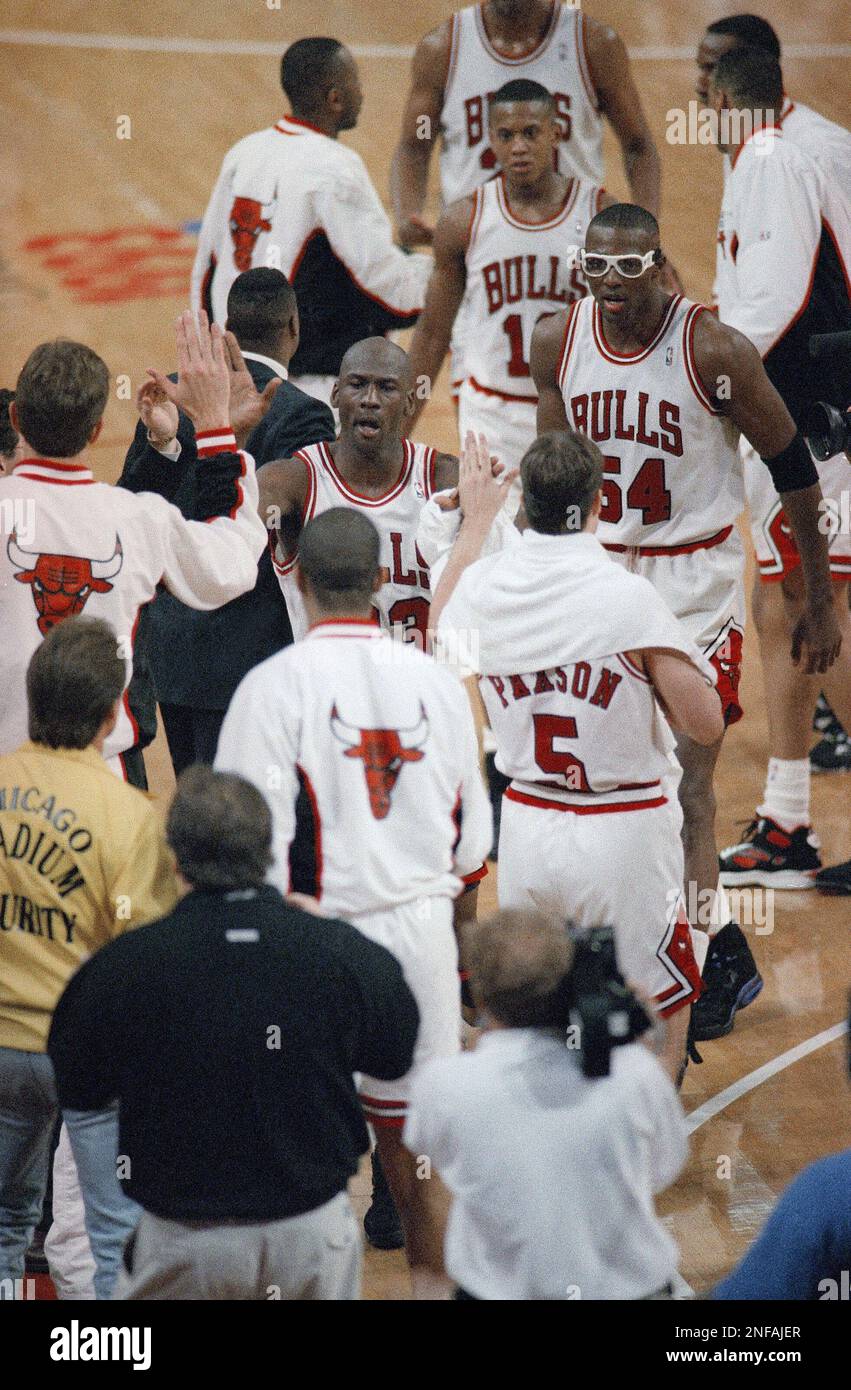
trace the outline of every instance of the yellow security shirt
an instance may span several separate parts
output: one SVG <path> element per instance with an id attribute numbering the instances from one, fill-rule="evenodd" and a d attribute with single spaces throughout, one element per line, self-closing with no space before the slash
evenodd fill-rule
<path id="1" fill-rule="evenodd" d="M 53 1010 L 71 975 L 88 956 L 122 932 L 168 914 L 179 896 L 173 864 L 157 814 L 147 796 L 118 779 L 95 749 L 58 749 L 27 741 L 12 754 L 0 758 L 0 1047 L 44 1053 Z"/>

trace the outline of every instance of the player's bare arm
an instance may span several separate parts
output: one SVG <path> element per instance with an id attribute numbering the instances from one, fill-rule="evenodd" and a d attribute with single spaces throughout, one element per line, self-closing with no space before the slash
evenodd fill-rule
<path id="1" fill-rule="evenodd" d="M 812 467 L 807 453 L 785 404 L 768 378 L 758 351 L 745 336 L 709 315 L 702 314 L 697 321 L 694 343 L 695 364 L 707 389 L 764 460 L 773 463 L 791 447 L 800 453 L 802 471 Z M 841 647 L 841 634 L 834 609 L 826 535 L 820 529 L 822 493 L 817 481 L 806 487 L 778 491 L 801 557 L 802 570 L 806 589 L 806 609 L 792 636 L 792 658 L 797 665 L 806 646 L 806 673 L 823 672 L 833 663 Z"/>
<path id="2" fill-rule="evenodd" d="M 442 453 L 436 455 L 434 473 L 434 484 L 436 493 L 451 489 L 457 489 L 459 477 L 459 461 L 456 456 Z"/>
<path id="3" fill-rule="evenodd" d="M 308 468 L 302 460 L 297 458 L 289 458 L 269 462 L 258 470 L 257 479 L 259 492 L 258 511 L 268 530 L 276 532 L 286 557 L 291 557 L 297 549 L 308 491 Z"/>
<path id="4" fill-rule="evenodd" d="M 658 700 L 674 730 L 705 746 L 711 746 L 724 736 L 724 722 L 721 702 L 716 691 L 684 654 L 667 649 L 644 649 L 639 652 L 630 654 L 631 658 L 644 669 L 652 684 Z"/>
<path id="5" fill-rule="evenodd" d="M 465 198 L 451 205 L 440 218 L 434 237 L 435 266 L 428 287 L 425 304 L 416 327 L 410 349 L 410 379 L 416 384 L 425 379 L 429 383 L 429 394 L 433 389 L 449 347 L 454 320 L 462 301 L 466 285 L 466 270 L 465 261 L 473 199 Z M 409 425 L 412 430 L 429 397 L 421 398 L 417 395 Z"/>
<path id="6" fill-rule="evenodd" d="M 537 420 L 538 435 L 568 429 L 566 409 L 558 381 L 558 369 L 570 310 L 565 310 L 540 320 L 533 332 L 530 355 L 530 369 L 538 395 Z"/>
<path id="7" fill-rule="evenodd" d="M 422 215 L 426 200 L 430 159 L 438 136 L 451 41 L 451 22 L 447 20 L 422 38 L 417 46 L 412 63 L 411 84 L 403 118 L 401 135 L 391 163 L 390 188 L 398 242 L 405 247 L 431 243 L 435 230 L 424 221 Z"/>
<path id="8" fill-rule="evenodd" d="M 612 127 L 621 147 L 623 162 L 633 201 L 658 217 L 660 209 L 661 181 L 661 162 L 633 77 L 625 45 L 615 29 L 583 15 L 585 44 L 592 81 L 603 113 Z"/>

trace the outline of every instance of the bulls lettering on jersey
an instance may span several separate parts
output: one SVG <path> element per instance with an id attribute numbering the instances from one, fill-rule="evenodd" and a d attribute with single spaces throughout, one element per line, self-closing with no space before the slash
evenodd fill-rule
<path id="1" fill-rule="evenodd" d="M 215 764 L 218 769 L 240 773 L 260 788 L 272 809 L 274 862 L 270 880 L 283 891 L 302 891 L 318 897 L 329 912 L 348 916 L 383 911 L 427 896 L 456 897 L 463 877 L 479 877 L 492 835 L 491 814 L 479 771 L 475 731 L 466 692 L 451 672 L 411 646 L 395 643 L 370 621 L 349 618 L 316 624 L 304 639 L 251 670 L 238 688 L 223 724 Z"/>
<path id="2" fill-rule="evenodd" d="M 504 179 L 501 175 L 475 192 L 466 259 L 466 290 L 460 313 L 471 327 L 465 349 L 465 366 L 473 384 L 504 395 L 537 399 L 528 361 L 532 335 L 537 321 L 586 295 L 588 286 L 579 268 L 572 264 L 570 251 L 583 244 L 588 224 L 598 211 L 602 189 L 581 179 L 570 180 L 562 209 L 546 222 L 538 224 L 522 221 L 511 209 Z"/>
<path id="3" fill-rule="evenodd" d="M 308 492 L 302 524 L 330 508 L 342 506 L 364 511 L 377 528 L 380 536 L 380 558 L 384 581 L 374 600 L 380 624 L 395 636 L 425 649 L 431 593 L 428 569 L 417 548 L 415 539 L 422 508 L 433 493 L 436 452 L 429 446 L 404 439 L 404 461 L 398 479 L 381 498 L 357 494 L 337 470 L 328 446 L 324 443 L 309 446 L 296 455 L 308 468 Z M 273 562 L 286 603 L 295 640 L 307 632 L 307 620 L 295 576 L 297 557 L 285 558 L 277 541 L 273 549 Z"/>
<path id="4" fill-rule="evenodd" d="M 679 546 L 716 535 L 732 525 L 743 507 L 743 484 L 735 427 L 719 412 L 696 370 L 693 352 L 694 326 L 705 307 L 673 295 L 652 341 L 640 353 L 619 354 L 606 343 L 599 310 L 590 296 L 575 305 L 567 323 L 558 376 L 569 422 L 597 443 L 604 457 L 603 507 L 597 534 L 604 546 Z"/>
<path id="5" fill-rule="evenodd" d="M 559 171 L 599 184 L 603 181 L 602 125 L 585 51 L 581 11 L 555 0 L 550 27 L 536 50 L 520 58 L 505 58 L 490 44 L 480 5 L 471 6 L 452 16 L 450 54 L 441 119 L 442 143 L 440 161 L 442 199 L 445 205 L 469 195 L 493 175 L 497 165 L 488 137 L 488 98 L 514 76 L 536 81 L 553 94 L 562 135 L 559 151 Z"/>
<path id="6" fill-rule="evenodd" d="M 519 790 L 576 805 L 621 807 L 660 804 L 662 779 L 669 770 L 670 733 L 661 719 L 649 680 L 625 653 L 608 658 L 584 661 L 530 673 L 481 677 L 480 688 L 498 746 L 497 764 Z"/>

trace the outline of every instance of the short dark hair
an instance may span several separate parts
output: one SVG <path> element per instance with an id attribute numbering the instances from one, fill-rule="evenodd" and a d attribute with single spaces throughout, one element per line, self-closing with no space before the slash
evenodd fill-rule
<path id="1" fill-rule="evenodd" d="M 564 923 L 556 923 L 541 915 L 519 911 L 502 911 L 481 922 L 471 922 L 462 928 L 464 960 L 469 972 L 471 989 L 475 1002 L 499 1022 L 510 1027 L 566 1027 L 568 1011 L 568 977 L 574 961 L 574 947 Z"/>
<path id="2" fill-rule="evenodd" d="M 508 82 L 488 97 L 488 104 L 489 110 L 498 105 L 522 102 L 533 103 L 540 103 L 546 105 L 552 115 L 555 111 L 555 99 L 549 90 L 541 84 L 529 79 L 516 79 Z"/>
<path id="3" fill-rule="evenodd" d="M 241 343 L 274 344 L 296 310 L 296 296 L 286 276 L 278 269 L 260 266 L 241 273 L 232 284 L 227 297 L 227 325 Z"/>
<path id="4" fill-rule="evenodd" d="M 535 531 L 547 534 L 561 534 L 565 529 L 580 530 L 584 526 L 603 479 L 603 459 L 598 447 L 582 433 L 569 429 L 540 435 L 522 458 L 520 468 L 524 507 L 530 527 Z"/>
<path id="5" fill-rule="evenodd" d="M 335 70 L 344 46 L 338 39 L 325 37 L 308 37 L 295 42 L 285 52 L 281 61 L 281 85 L 295 113 L 315 111 L 320 107 L 329 90 L 334 86 L 336 75 Z"/>
<path id="6" fill-rule="evenodd" d="M 9 407 L 15 398 L 15 392 L 5 388 L 0 388 L 0 457 L 12 458 L 18 443 L 19 437 L 11 421 Z"/>
<path id="7" fill-rule="evenodd" d="M 603 209 L 594 216 L 588 225 L 587 232 L 600 228 L 644 232 L 651 241 L 659 241 L 660 231 L 657 219 L 648 211 L 639 205 L 627 203 L 615 203 Z"/>
<path id="8" fill-rule="evenodd" d="M 195 764 L 180 774 L 167 819 L 166 835 L 182 875 L 193 887 L 201 889 L 244 889 L 257 887 L 262 884 L 272 863 L 272 816 L 265 798 L 254 785 L 236 774 L 214 771 L 210 766 Z"/>
<path id="9" fill-rule="evenodd" d="M 103 416 L 109 392 L 109 374 L 105 363 L 93 350 L 80 343 L 63 338 L 40 345 L 29 356 L 18 378 L 15 393 L 16 410 L 21 434 L 32 448 L 45 457 L 66 458 L 76 456 L 84 449 L 93 430 Z"/>
<path id="10" fill-rule="evenodd" d="M 764 50 L 744 47 L 735 49 L 720 57 L 712 75 L 712 83 L 716 89 L 725 91 L 737 108 L 769 110 L 781 114 L 783 103 L 783 83 L 781 67 L 777 58 Z"/>
<path id="11" fill-rule="evenodd" d="M 120 654 L 116 633 L 106 621 L 82 616 L 69 617 L 53 627 L 36 649 L 29 663 L 26 680 L 29 736 L 32 741 L 53 748 L 85 749 L 90 745 L 124 689 L 126 681 L 126 665 Z"/>
<path id="12" fill-rule="evenodd" d="M 309 522 L 301 533 L 298 549 L 299 566 L 320 606 L 330 613 L 341 613 L 370 603 L 380 556 L 380 542 L 378 530 L 365 514 L 346 508 L 336 507 L 327 510 Z"/>
<path id="13" fill-rule="evenodd" d="M 778 35 L 769 22 L 759 16 L 751 14 L 739 14 L 723 18 L 707 25 L 707 33 L 732 36 L 744 45 L 765 51 L 779 60 L 781 56 L 781 47 Z"/>

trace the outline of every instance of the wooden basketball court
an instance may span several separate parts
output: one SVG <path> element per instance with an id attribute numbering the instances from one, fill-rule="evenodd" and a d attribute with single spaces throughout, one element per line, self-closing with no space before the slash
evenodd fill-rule
<path id="1" fill-rule="evenodd" d="M 0 345 L 0 385 L 12 386 L 27 353 L 42 340 L 60 335 L 87 341 L 106 359 L 116 384 L 95 458 L 100 477 L 115 480 L 136 423 L 132 396 L 148 365 L 172 369 L 173 319 L 186 302 L 194 239 L 188 225 L 200 219 L 225 150 L 242 135 L 273 122 L 286 108 L 278 83 L 279 54 L 295 37 L 331 33 L 352 46 L 361 66 L 365 100 L 359 128 L 344 138 L 363 154 L 383 198 L 407 84 L 410 49 L 420 35 L 455 8 L 448 0 L 425 0 L 407 9 L 390 0 L 286 0 L 233 0 L 226 6 L 150 0 L 143 8 L 101 0 L 56 0 L 48 9 L 32 0 L 9 0 L 0 34 L 0 297 L 4 328 Z M 776 893 L 772 931 L 747 930 L 766 984 L 728 1039 L 704 1045 L 704 1066 L 689 1068 L 682 1096 L 694 1128 L 691 1160 L 683 1177 L 662 1199 L 661 1209 L 680 1245 L 682 1277 L 701 1294 L 744 1252 L 783 1187 L 803 1165 L 851 1143 L 851 1105 L 842 1032 L 851 981 L 851 901 L 807 893 Z M 619 0 L 589 0 L 586 11 L 617 26 L 633 54 L 635 76 L 663 157 L 663 243 L 692 298 L 709 296 L 721 181 L 720 157 L 712 148 L 665 144 L 666 112 L 693 97 L 694 50 L 705 23 L 738 8 L 727 0 L 667 0 L 635 6 Z M 834 120 L 850 124 L 847 66 L 851 51 L 851 12 L 833 0 L 776 0 L 761 9 L 781 33 L 788 91 Z M 728 736 L 718 775 L 718 841 L 730 844 L 761 794 L 767 753 L 757 645 L 751 630 L 745 642 L 744 719 Z M 851 855 L 850 778 L 835 774 L 813 779 L 814 822 L 828 863 Z M 366 1297 L 382 1299 L 409 1296 L 403 1256 L 370 1251 L 366 1259 Z M 444 381 L 421 422 L 419 436 L 454 452 L 458 441 Z M 165 796 L 173 782 L 162 738 L 147 755 L 153 788 Z M 607 186 L 618 196 L 627 189 L 613 143 L 607 135 Z M 355 1186 L 360 1211 L 367 1205 L 367 1179 L 363 1172 Z M 482 885 L 485 908 L 495 899 L 495 874 Z"/>

